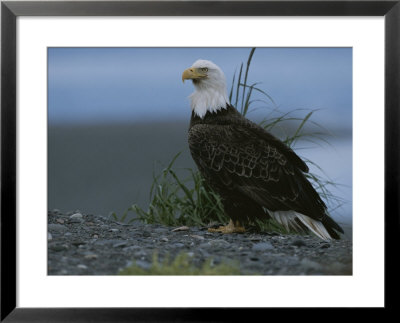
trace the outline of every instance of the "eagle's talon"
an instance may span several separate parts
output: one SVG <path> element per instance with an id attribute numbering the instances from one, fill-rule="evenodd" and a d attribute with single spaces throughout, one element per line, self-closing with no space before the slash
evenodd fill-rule
<path id="1" fill-rule="evenodd" d="M 229 223 L 229 224 L 225 226 L 221 226 L 217 228 L 210 228 L 209 227 L 208 232 L 211 232 L 216 233 L 216 232 L 224 234 L 235 233 L 243 233 L 246 231 L 244 227 L 240 225 L 240 224 L 237 220 L 236 225 L 231 219 Z"/>

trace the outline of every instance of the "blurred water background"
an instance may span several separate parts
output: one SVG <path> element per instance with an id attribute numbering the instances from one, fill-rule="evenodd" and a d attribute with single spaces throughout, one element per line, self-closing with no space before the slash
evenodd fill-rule
<path id="1" fill-rule="evenodd" d="M 229 92 L 234 72 L 238 73 L 241 61 L 246 63 L 250 48 L 48 48 L 48 208 L 69 211 L 78 209 L 87 213 L 107 215 L 111 212 L 122 214 L 130 205 L 135 203 L 146 208 L 154 172 L 163 168 L 178 152 L 183 151 L 176 163 L 177 168 L 194 167 L 187 145 L 187 130 L 190 117 L 189 94 L 194 91 L 191 82 L 181 83 L 181 72 L 199 58 L 211 60 L 222 68 L 226 75 Z M 320 124 L 329 135 L 324 137 L 330 144 L 301 141 L 295 146 L 295 151 L 301 156 L 314 162 L 322 168 L 324 172 L 312 166 L 312 171 L 341 185 L 330 188 L 343 202 L 341 207 L 327 201 L 333 218 L 351 228 L 352 215 L 352 48 L 256 48 L 251 65 L 248 83 L 259 82 L 258 86 L 272 97 L 275 102 L 267 101 L 261 94 L 254 96 L 253 110 L 247 117 L 257 122 L 277 108 L 283 113 L 299 109 L 294 115 L 303 116 L 310 110 L 316 110 L 311 119 Z M 290 132 L 293 125 L 288 124 L 286 129 L 276 129 L 276 135 L 281 136 L 285 132 Z"/>

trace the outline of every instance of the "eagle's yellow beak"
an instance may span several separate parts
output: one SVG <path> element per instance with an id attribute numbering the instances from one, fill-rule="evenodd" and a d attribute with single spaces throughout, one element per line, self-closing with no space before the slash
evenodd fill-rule
<path id="1" fill-rule="evenodd" d="M 200 70 L 202 69 L 197 68 L 193 68 L 191 67 L 185 70 L 184 71 L 182 75 L 182 82 L 183 82 L 188 79 L 198 79 L 206 77 L 208 75 L 204 72 Z"/>

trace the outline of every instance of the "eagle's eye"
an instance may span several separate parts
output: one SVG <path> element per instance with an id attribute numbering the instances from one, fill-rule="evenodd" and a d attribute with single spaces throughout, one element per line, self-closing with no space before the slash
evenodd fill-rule
<path id="1" fill-rule="evenodd" d="M 204 72 L 208 72 L 208 68 L 204 67 L 206 68 L 201 68 L 201 71 Z"/>

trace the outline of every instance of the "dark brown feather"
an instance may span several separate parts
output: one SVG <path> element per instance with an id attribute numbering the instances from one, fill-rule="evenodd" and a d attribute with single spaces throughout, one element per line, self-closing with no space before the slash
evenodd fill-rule
<path id="1" fill-rule="evenodd" d="M 307 165 L 285 144 L 259 126 L 243 117 L 234 107 L 229 106 L 214 113 L 207 112 L 203 119 L 192 113 L 188 139 L 191 153 L 200 171 L 211 187 L 221 195 L 227 215 L 233 219 L 250 220 L 254 217 L 268 216 L 265 210 L 274 211 L 280 211 L 293 210 L 320 221 L 332 228 L 341 232 L 341 228 L 326 214 L 326 206 L 318 194 L 303 174 L 308 171 Z"/>

